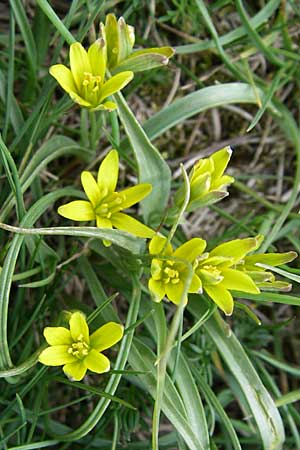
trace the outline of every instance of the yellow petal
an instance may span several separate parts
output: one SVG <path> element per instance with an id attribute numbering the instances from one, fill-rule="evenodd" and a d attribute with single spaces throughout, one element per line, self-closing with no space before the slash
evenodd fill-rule
<path id="1" fill-rule="evenodd" d="M 166 294 L 170 301 L 177 305 L 180 304 L 182 295 L 184 289 L 184 285 L 182 281 L 178 282 L 180 283 L 174 284 L 170 283 L 166 284 Z M 186 295 L 183 300 L 183 304 L 185 305 L 186 304 L 188 299 Z"/>
<path id="2" fill-rule="evenodd" d="M 132 79 L 134 75 L 133 72 L 129 71 L 125 71 L 118 74 L 109 79 L 106 83 L 104 83 L 101 89 L 101 94 L 100 101 L 117 92 L 124 88 Z"/>
<path id="3" fill-rule="evenodd" d="M 182 245 L 176 249 L 174 253 L 174 257 L 175 257 L 186 260 L 192 263 L 193 262 L 195 261 L 196 257 L 202 254 L 206 247 L 206 241 L 202 239 L 198 238 L 193 238 Z"/>
<path id="4" fill-rule="evenodd" d="M 96 350 L 92 349 L 89 353 L 84 359 L 83 361 L 85 366 L 90 370 L 96 373 L 102 373 L 106 372 L 110 370 L 110 362 L 108 358 L 104 355 L 100 353 L 99 354 Z"/>
<path id="5" fill-rule="evenodd" d="M 83 361 L 84 360 L 78 360 L 78 358 L 75 362 L 64 365 L 63 370 L 64 372 L 71 381 L 80 381 L 84 378 L 87 369 Z"/>
<path id="6" fill-rule="evenodd" d="M 211 155 L 211 159 L 213 160 L 215 169 L 214 170 L 213 174 L 213 178 L 216 179 L 222 176 L 227 166 L 232 154 L 232 149 L 228 146 Z"/>
<path id="7" fill-rule="evenodd" d="M 297 253 L 292 251 L 284 253 L 276 253 L 258 254 L 247 256 L 245 262 L 248 266 L 248 264 L 253 264 L 260 263 L 270 265 L 275 267 L 276 266 L 280 265 L 285 264 L 292 261 L 297 257 Z"/>
<path id="8" fill-rule="evenodd" d="M 70 326 L 70 330 L 72 338 L 75 341 L 82 340 L 82 339 L 87 343 L 89 343 L 89 329 L 84 315 L 80 312 L 76 312 L 72 314 L 69 322 Z"/>
<path id="9" fill-rule="evenodd" d="M 69 353 L 68 354 L 69 345 L 56 345 L 47 348 L 42 351 L 39 356 L 39 362 L 40 362 L 45 365 L 50 366 L 57 366 L 76 361 L 76 357 Z"/>
<path id="10" fill-rule="evenodd" d="M 84 190 L 93 207 L 95 208 L 99 203 L 101 200 L 101 195 L 99 187 L 96 181 L 91 173 L 87 171 L 83 171 L 81 174 L 81 182 Z"/>
<path id="11" fill-rule="evenodd" d="M 189 293 L 196 293 L 201 292 L 202 288 L 202 283 L 199 277 L 195 274 L 194 274 L 192 278 L 192 280 L 190 286 L 188 290 Z"/>
<path id="12" fill-rule="evenodd" d="M 138 203 L 150 193 L 152 189 L 152 184 L 148 184 L 144 183 L 146 184 L 139 184 L 135 186 L 126 189 L 120 192 L 125 198 L 125 199 L 122 203 L 121 207 L 124 209 L 128 208 L 134 204 Z"/>
<path id="13" fill-rule="evenodd" d="M 88 56 L 93 75 L 98 75 L 100 76 L 102 81 L 104 80 L 105 74 L 107 57 L 106 56 L 106 47 L 104 39 L 98 39 L 89 47 L 88 52 Z"/>
<path id="14" fill-rule="evenodd" d="M 231 269 L 227 269 L 222 271 L 223 276 L 222 285 L 227 289 L 257 294 L 261 292 L 260 291 L 250 276 L 245 273 L 238 270 Z"/>
<path id="15" fill-rule="evenodd" d="M 168 239 L 162 236 L 155 235 L 151 240 L 149 244 L 149 250 L 150 254 L 157 255 L 161 254 L 164 249 L 164 255 L 172 255 L 173 253 L 172 245 L 169 242 L 166 247 L 165 245 L 167 240 Z"/>
<path id="16" fill-rule="evenodd" d="M 70 332 L 67 328 L 61 327 L 46 327 L 43 333 L 46 340 L 48 344 L 53 346 L 60 345 L 64 345 L 71 344 L 72 340 Z"/>
<path id="17" fill-rule="evenodd" d="M 112 224 L 110 219 L 104 218 L 100 216 L 97 215 L 96 218 L 97 227 L 100 228 L 107 228 L 111 229 L 112 228 Z"/>
<path id="18" fill-rule="evenodd" d="M 110 101 L 105 101 L 107 102 L 102 103 L 95 107 L 91 108 L 91 111 L 97 111 L 102 110 L 111 112 L 117 108 L 117 106 L 114 102 Z"/>
<path id="19" fill-rule="evenodd" d="M 153 278 L 150 278 L 148 282 L 148 286 L 149 290 L 153 295 L 154 299 L 156 302 L 160 302 L 161 301 L 165 294 L 165 284 L 158 280 L 154 280 Z"/>
<path id="20" fill-rule="evenodd" d="M 78 221 L 85 221 L 94 220 L 96 216 L 95 215 L 93 208 L 90 202 L 81 200 L 76 200 L 78 201 L 73 201 L 65 205 L 60 206 L 58 209 L 58 213 L 62 216 L 71 220 Z"/>
<path id="21" fill-rule="evenodd" d="M 126 231 L 138 237 L 145 238 L 151 238 L 155 233 L 154 231 L 145 225 L 128 215 L 123 213 L 117 212 L 112 215 L 111 220 L 114 227 L 123 231 Z"/>
<path id="22" fill-rule="evenodd" d="M 90 337 L 90 343 L 91 347 L 99 352 L 111 347 L 115 344 L 122 339 L 124 331 L 124 327 L 118 323 L 112 322 L 108 322 L 93 333 Z"/>
<path id="23" fill-rule="evenodd" d="M 252 238 L 238 239 L 223 243 L 218 246 L 210 252 L 210 256 L 215 256 L 232 257 L 235 263 L 239 262 L 239 261 L 245 257 L 247 253 L 256 249 L 258 245 L 257 237 Z"/>
<path id="24" fill-rule="evenodd" d="M 69 92 L 69 94 L 71 98 L 73 101 L 81 106 L 88 108 L 92 108 L 93 105 L 84 99 L 76 93 L 74 92 Z"/>
<path id="25" fill-rule="evenodd" d="M 87 52 L 79 42 L 70 45 L 70 64 L 71 70 L 78 92 L 81 92 L 82 86 L 82 82 L 84 78 L 84 72 L 92 73 L 92 71 Z"/>
<path id="26" fill-rule="evenodd" d="M 232 296 L 230 292 L 223 286 L 222 287 L 222 283 L 220 283 L 216 285 L 204 285 L 204 289 L 207 293 L 217 305 L 226 315 L 230 315 L 232 314 L 234 305 Z"/>
<path id="27" fill-rule="evenodd" d="M 99 168 L 98 173 L 97 182 L 103 196 L 103 192 L 106 195 L 115 191 L 118 179 L 119 167 L 119 163 L 118 152 L 115 150 L 111 150 L 103 160 Z"/>
<path id="28" fill-rule="evenodd" d="M 119 33 L 117 20 L 115 14 L 110 13 L 106 17 L 105 27 L 103 27 L 102 34 L 104 30 L 107 44 L 107 54 L 109 66 L 110 69 L 114 67 L 118 62 L 119 48 L 120 44 L 119 43 Z"/>
<path id="29" fill-rule="evenodd" d="M 61 64 L 57 64 L 59 65 L 54 65 L 50 67 L 49 72 L 57 81 L 60 85 L 67 93 L 74 92 L 76 91 L 76 87 L 74 81 L 71 71 L 65 66 Z"/>

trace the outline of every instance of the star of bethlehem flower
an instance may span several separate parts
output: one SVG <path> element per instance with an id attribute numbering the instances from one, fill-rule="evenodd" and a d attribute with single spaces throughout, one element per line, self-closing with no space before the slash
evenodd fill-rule
<path id="1" fill-rule="evenodd" d="M 149 246 L 149 253 L 154 256 L 151 265 L 151 278 L 149 279 L 148 286 L 156 302 L 160 302 L 165 295 L 172 302 L 177 305 L 180 303 L 187 278 L 189 274 L 189 264 L 192 265 L 198 255 L 202 254 L 206 244 L 205 240 L 198 238 L 194 238 L 180 246 L 174 251 L 170 243 L 166 244 L 166 238 L 156 235 L 151 240 Z M 188 289 L 188 293 L 195 293 L 199 291 L 201 287 L 201 281 L 194 272 Z M 183 301 L 187 304 L 187 295 Z"/>
<path id="2" fill-rule="evenodd" d="M 253 238 L 238 239 L 223 243 L 218 246 L 210 252 L 202 255 L 198 257 L 194 265 L 194 269 L 201 281 L 202 286 L 204 290 L 209 296 L 226 315 L 232 315 L 234 304 L 231 290 L 255 294 L 260 294 L 260 289 L 285 290 L 290 287 L 289 283 L 275 280 L 275 275 L 256 264 L 267 264 L 275 266 L 291 261 L 298 255 L 294 252 L 290 252 L 279 254 L 274 253 L 249 255 L 247 254 L 258 249 L 264 238 L 261 234 Z"/>
<path id="3" fill-rule="evenodd" d="M 137 72 L 151 69 L 159 66 L 168 64 L 169 58 L 174 55 L 174 50 L 170 47 L 152 48 L 137 50 L 132 50 L 135 42 L 135 35 L 134 28 L 126 23 L 123 17 L 121 17 L 117 20 L 115 14 L 108 14 L 106 17 L 105 26 L 102 22 L 100 25 L 100 36 L 104 39 L 107 44 L 107 65 L 113 74 L 124 70 L 132 70 L 133 72 Z"/>
<path id="4" fill-rule="evenodd" d="M 64 217 L 76 221 L 85 221 L 96 220 L 97 227 L 102 228 L 116 228 L 130 233 L 136 236 L 144 238 L 149 238 L 154 235 L 154 231 L 137 220 L 121 211 L 139 202 L 151 192 L 152 186 L 146 183 L 140 184 L 123 190 L 119 192 L 115 191 L 118 179 L 119 165 L 118 152 L 115 150 L 111 150 L 104 159 L 99 167 L 97 181 L 96 181 L 91 173 L 87 171 L 82 172 L 81 177 L 81 181 L 88 200 L 77 200 L 58 207 L 58 213 Z M 104 241 L 104 245 L 110 245 L 110 242 Z"/>
<path id="5" fill-rule="evenodd" d="M 44 330 L 44 336 L 49 346 L 40 353 L 39 360 L 42 364 L 49 366 L 63 366 L 64 373 L 73 381 L 79 381 L 83 379 L 87 370 L 100 374 L 110 370 L 110 362 L 108 358 L 100 352 L 111 347 L 123 338 L 123 325 L 113 322 L 107 323 L 98 329 L 90 335 L 88 326 L 84 315 L 80 312 L 75 312 L 71 314 L 69 322 L 70 329 L 63 327 L 46 327 Z"/>
<path id="6" fill-rule="evenodd" d="M 218 151 L 208 158 L 200 159 L 194 166 L 189 174 L 190 188 L 190 199 L 186 211 L 190 212 L 198 208 L 212 204 L 220 200 L 228 195 L 227 188 L 228 185 L 234 182 L 234 178 L 224 174 L 232 153 L 231 147 L 226 147 Z M 177 207 L 181 206 L 184 200 L 184 189 L 182 186 L 175 194 L 174 202 Z"/>
<path id="7" fill-rule="evenodd" d="M 61 64 L 54 65 L 50 67 L 49 72 L 58 82 L 61 86 L 70 96 L 72 100 L 81 106 L 87 108 L 92 111 L 103 110 L 112 110 L 116 108 L 116 104 L 111 101 L 105 101 L 106 98 L 119 91 L 125 87 L 133 78 L 133 71 L 122 71 L 105 82 L 105 76 L 107 64 L 107 54 L 106 43 L 104 39 L 97 39 L 89 48 L 87 52 L 79 42 L 70 45 L 70 69 Z"/>

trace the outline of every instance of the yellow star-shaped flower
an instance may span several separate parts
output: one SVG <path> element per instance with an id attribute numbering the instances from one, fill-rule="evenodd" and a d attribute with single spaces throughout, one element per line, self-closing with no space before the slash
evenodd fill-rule
<path id="1" fill-rule="evenodd" d="M 102 228 L 116 228 L 130 233 L 136 236 L 144 238 L 149 238 L 154 235 L 154 231 L 137 220 L 121 211 L 139 202 L 151 192 L 152 186 L 146 183 L 137 185 L 126 189 L 120 192 L 115 191 L 118 179 L 119 165 L 117 150 L 111 150 L 100 165 L 96 181 L 91 173 L 87 171 L 82 172 L 81 177 L 81 181 L 85 192 L 89 201 L 81 200 L 73 201 L 58 208 L 58 213 L 66 218 L 77 221 L 85 221 L 96 220 L 97 227 Z M 104 243 L 109 245 L 108 241 Z"/>
<path id="2" fill-rule="evenodd" d="M 78 41 L 70 46 L 70 69 L 61 64 L 54 65 L 50 67 L 49 72 L 58 82 L 61 86 L 70 96 L 72 100 L 80 105 L 93 111 L 100 110 L 112 110 L 116 108 L 116 103 L 109 101 L 105 101 L 106 98 L 119 91 L 127 85 L 133 78 L 133 71 L 122 71 L 105 82 L 105 75 L 107 64 L 107 53 L 106 44 L 103 39 L 99 39 L 91 45 L 87 52 Z"/>
<path id="3" fill-rule="evenodd" d="M 49 366 L 59 366 L 63 365 L 63 371 L 71 380 L 78 381 L 83 379 L 88 369 L 96 373 L 103 373 L 110 370 L 110 362 L 108 358 L 100 352 L 111 347 L 122 339 L 124 329 L 122 325 L 114 322 L 107 323 L 90 335 L 88 325 L 82 312 L 76 312 L 71 315 L 69 322 L 70 329 L 63 327 L 46 327 L 44 330 L 44 335 L 49 346 L 40 353 L 39 360 L 42 364 Z"/>

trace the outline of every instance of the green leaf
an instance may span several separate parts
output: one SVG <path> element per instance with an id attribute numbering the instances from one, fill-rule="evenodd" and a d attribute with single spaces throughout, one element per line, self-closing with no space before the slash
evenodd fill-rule
<path id="1" fill-rule="evenodd" d="M 144 218 L 146 223 L 153 227 L 157 226 L 163 218 L 169 197 L 171 180 L 171 175 L 169 167 L 155 147 L 151 143 L 143 129 L 137 121 L 129 107 L 121 94 L 118 93 L 113 96 L 118 106 L 118 111 L 120 119 L 124 127 L 131 144 L 138 164 L 139 180 L 142 183 L 150 183 L 152 186 L 152 192 L 141 203 Z"/>
<path id="2" fill-rule="evenodd" d="M 282 421 L 278 411 L 271 397 L 261 381 L 258 375 L 238 340 L 232 332 L 228 335 L 225 331 L 226 327 L 218 312 L 215 315 L 205 322 L 204 328 L 213 341 L 234 377 L 244 395 L 247 400 L 261 438 L 262 445 L 265 450 L 281 450 L 284 440 L 284 430 Z M 203 298 L 198 295 L 190 295 L 189 298 L 188 308 L 196 318 L 202 315 L 205 311 L 205 305 L 203 305 Z"/>

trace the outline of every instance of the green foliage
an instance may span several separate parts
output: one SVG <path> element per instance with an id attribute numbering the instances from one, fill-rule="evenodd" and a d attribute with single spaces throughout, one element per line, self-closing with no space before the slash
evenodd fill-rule
<path id="1" fill-rule="evenodd" d="M 44 0 L 29 3 L 12 0 L 0 22 L 1 61 L 0 66 L 0 200 L 0 371 L 1 385 L 0 446 L 3 450 L 52 448 L 73 449 L 209 450 L 214 448 L 241 450 L 300 450 L 299 330 L 296 321 L 299 315 L 299 263 L 296 259 L 291 266 L 275 267 L 291 261 L 300 247 L 299 232 L 300 132 L 297 113 L 299 92 L 298 10 L 295 1 L 268 0 L 261 8 L 248 1 L 163 0 L 159 1 L 93 1 L 51 2 Z M 118 193 L 137 183 L 152 184 L 152 192 L 128 213 L 128 228 L 133 215 L 164 237 L 163 248 L 149 249 L 145 239 L 124 231 L 82 223 L 77 226 L 57 214 L 57 208 L 75 197 L 88 203 L 80 185 L 80 172 L 96 174 L 101 161 L 111 148 L 117 149 L 121 159 Z M 48 73 L 50 65 L 70 66 L 67 57 L 70 45 L 80 41 L 87 49 L 99 36 L 99 28 L 108 16 L 113 22 L 108 65 L 113 74 L 125 70 L 135 71 L 133 82 L 120 94 L 123 82 L 109 92 L 108 106 L 117 105 L 115 112 L 79 110 Z M 43 367 L 37 360 L 46 346 L 43 334 L 44 327 L 67 327 L 70 313 L 82 310 L 92 331 L 111 321 L 124 324 L 124 338 L 107 354 L 111 362 L 110 372 L 88 375 L 80 383 L 65 379 L 59 367 Z M 211 274 L 208 285 L 220 286 L 221 280 L 237 306 L 225 322 L 212 299 L 192 286 L 198 262 L 204 275 Z M 212 165 L 207 158 L 192 185 L 193 165 L 197 160 L 231 144 L 235 152 L 224 176 L 225 163 Z M 223 242 L 242 243 L 242 238 L 266 235 L 258 253 L 268 252 L 270 256 L 248 256 L 248 265 L 241 247 L 221 251 Z M 175 303 L 153 301 L 149 279 L 174 287 L 180 281 Z M 258 293 L 238 291 L 243 282 L 226 285 L 225 272 L 246 273 L 257 285 Z M 234 177 L 229 197 L 217 206 L 211 204 L 225 196 Z M 191 242 L 208 242 L 197 254 Z M 78 57 L 76 74 L 87 71 Z M 125 24 L 134 25 L 137 46 L 133 49 L 132 29 Z M 294 290 L 288 294 L 285 280 L 291 281 Z M 283 290 L 279 292 L 259 291 L 259 287 Z M 93 200 L 93 194 L 86 180 L 85 189 Z M 117 22 L 110 13 L 126 18 Z M 108 193 L 103 190 L 101 200 L 104 204 Z M 108 84 L 110 73 L 102 74 Z"/>

